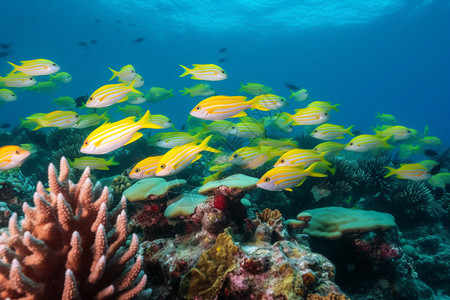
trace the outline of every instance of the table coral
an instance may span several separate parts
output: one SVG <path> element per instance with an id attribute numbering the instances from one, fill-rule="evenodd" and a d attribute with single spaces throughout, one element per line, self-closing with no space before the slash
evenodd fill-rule
<path id="1" fill-rule="evenodd" d="M 90 174 L 89 167 L 85 170 L 78 183 L 74 184 L 68 179 L 70 170 L 66 159 L 62 157 L 60 165 L 60 173 L 58 177 L 55 167 L 51 163 L 48 172 L 50 193 L 46 192 L 42 183 L 38 182 L 33 199 L 36 207 L 30 207 L 27 203 L 23 205 L 24 218 L 19 227 L 16 213 L 9 219 L 9 232 L 0 236 L 0 298 L 23 299 L 105 299 L 113 297 L 117 299 L 130 299 L 139 294 L 146 285 L 147 277 L 142 270 L 143 256 L 135 257 L 139 247 L 137 236 L 133 234 L 129 247 L 125 245 L 128 236 L 127 225 L 126 202 L 124 198 L 118 206 L 112 209 L 108 206 L 112 197 L 106 187 L 102 189 L 100 184 L 93 187 L 89 178 Z"/>

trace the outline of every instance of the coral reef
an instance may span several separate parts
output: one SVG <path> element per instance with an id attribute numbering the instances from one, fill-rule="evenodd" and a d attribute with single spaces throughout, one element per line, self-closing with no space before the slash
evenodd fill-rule
<path id="1" fill-rule="evenodd" d="M 108 207 L 111 197 L 107 188 L 102 189 L 100 185 L 92 186 L 89 169 L 87 168 L 76 185 L 69 180 L 69 167 L 66 159 L 62 156 L 59 177 L 52 163 L 48 172 L 50 193 L 46 192 L 42 184 L 38 183 L 33 198 L 35 207 L 30 207 L 27 203 L 23 205 L 24 218 L 19 227 L 17 214 L 13 214 L 9 221 L 8 232 L 4 232 L 0 238 L 0 298 L 55 299 L 89 299 L 93 298 L 104 299 L 108 298 L 131 299 L 145 289 L 147 277 L 141 270 L 143 261 L 141 255 L 134 259 L 139 247 L 139 243 L 136 235 L 132 235 L 130 246 L 125 246 L 128 235 L 127 225 L 126 203 L 124 197 L 119 206 L 114 208 Z"/>
<path id="2" fill-rule="evenodd" d="M 62 130 L 58 129 L 53 129 L 48 132 L 46 136 L 46 140 L 48 147 L 51 151 L 52 163 L 57 166 L 60 160 L 63 156 L 73 161 L 73 159 L 81 156 L 80 149 L 85 139 L 89 133 L 91 129 L 69 129 L 71 128 Z"/>

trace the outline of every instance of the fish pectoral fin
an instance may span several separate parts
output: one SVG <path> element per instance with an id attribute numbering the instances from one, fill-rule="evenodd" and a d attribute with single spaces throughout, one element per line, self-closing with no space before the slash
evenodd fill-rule
<path id="1" fill-rule="evenodd" d="M 302 185 L 306 179 L 306 176 L 303 180 L 302 178 L 302 181 L 297 185 L 295 186 L 297 187 Z"/>
<path id="2" fill-rule="evenodd" d="M 128 100 L 128 96 L 125 96 L 124 98 L 117 102 L 118 103 L 124 102 Z"/>
<path id="3" fill-rule="evenodd" d="M 294 191 L 290 188 L 285 188 L 287 189 L 283 189 L 290 192 Z"/>
<path id="4" fill-rule="evenodd" d="M 134 142 L 143 136 L 143 134 L 139 132 L 135 132 L 137 133 L 134 133 L 131 139 L 125 144 L 123 145 L 127 145 L 133 142 Z"/>
<path id="5" fill-rule="evenodd" d="M 95 169 L 102 170 L 108 170 L 110 169 L 106 166 L 104 167 L 99 167 Z"/>

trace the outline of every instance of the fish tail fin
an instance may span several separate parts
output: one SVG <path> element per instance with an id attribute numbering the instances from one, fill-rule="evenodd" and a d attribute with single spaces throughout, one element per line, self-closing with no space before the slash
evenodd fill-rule
<path id="1" fill-rule="evenodd" d="M 389 173 L 384 176 L 384 178 L 386 178 L 395 174 L 396 174 L 396 169 L 389 167 L 384 167 L 389 170 Z"/>
<path id="2" fill-rule="evenodd" d="M 324 157 L 330 152 L 324 151 L 326 152 L 322 152 L 319 156 L 320 161 L 327 165 L 331 165 L 332 164 L 324 159 Z"/>
<path id="3" fill-rule="evenodd" d="M 203 140 L 199 146 L 202 150 L 216 153 L 220 153 L 221 151 L 208 146 L 207 145 L 207 144 L 209 141 L 213 136 L 214 135 L 210 135 Z"/>
<path id="4" fill-rule="evenodd" d="M 183 77 L 190 74 L 191 69 L 188 68 L 182 65 L 178 65 L 181 67 L 186 71 L 178 77 Z"/>
<path id="5" fill-rule="evenodd" d="M 271 110 L 267 108 L 261 105 L 260 106 L 260 101 L 261 97 L 259 96 L 257 96 L 251 100 L 248 101 L 251 102 L 252 106 L 252 109 L 256 109 L 262 111 L 267 111 Z"/>
<path id="6" fill-rule="evenodd" d="M 180 93 L 182 93 L 182 97 L 183 96 L 189 93 L 189 89 L 188 88 L 184 88 L 184 90 L 179 90 Z"/>
<path id="7" fill-rule="evenodd" d="M 293 122 L 292 116 L 294 116 L 290 114 L 285 112 L 281 112 L 281 114 L 283 114 L 287 116 L 288 117 L 285 122 L 281 124 L 281 126 L 285 125 L 291 122 Z M 294 124 L 291 125 L 295 125 L 295 121 Z"/>
<path id="8" fill-rule="evenodd" d="M 238 91 L 244 91 L 244 89 L 245 85 L 241 82 L 240 81 L 241 86 Z"/>
<path id="9" fill-rule="evenodd" d="M 312 164 L 306 169 L 305 168 L 305 172 L 308 173 L 308 176 L 315 177 L 327 177 L 327 175 L 325 174 L 314 172 L 315 167 L 318 165 L 318 162 L 316 162 Z"/>
<path id="10" fill-rule="evenodd" d="M 351 129 L 355 126 L 353 125 L 344 130 L 350 135 L 353 136 L 355 135 L 351 132 Z"/>
<path id="11" fill-rule="evenodd" d="M 339 109 L 338 111 L 337 106 L 342 105 L 339 103 L 332 106 L 333 111 L 334 110 L 338 112 L 339 112 Z"/>
<path id="12" fill-rule="evenodd" d="M 130 88 L 131 91 L 135 93 L 139 93 L 137 94 L 141 93 L 140 91 L 134 88 L 134 85 L 136 81 L 136 77 L 135 79 L 133 79 L 129 85 L 126 87 Z"/>
<path id="13" fill-rule="evenodd" d="M 18 71 L 17 68 L 18 66 L 10 62 L 7 63 L 10 64 L 13 68 L 13 69 L 8 75 L 14 74 L 14 73 Z"/>
<path id="14" fill-rule="evenodd" d="M 68 159 L 67 159 L 70 167 L 73 167 L 74 161 L 71 161 L 69 157 Z"/>
<path id="15" fill-rule="evenodd" d="M 110 68 L 108 69 L 113 72 L 113 76 L 108 80 L 110 81 L 116 77 L 117 77 L 119 72 L 116 71 Z"/>
<path id="16" fill-rule="evenodd" d="M 119 165 L 119 163 L 114 161 L 114 156 L 112 157 L 106 162 L 110 164 L 108 165 Z"/>
<path id="17" fill-rule="evenodd" d="M 395 135 L 389 135 L 384 138 L 382 138 L 383 144 L 386 148 L 391 148 L 392 146 L 386 142 L 390 139 Z"/>
<path id="18" fill-rule="evenodd" d="M 289 90 L 291 91 L 291 96 L 290 94 L 289 99 L 295 96 L 295 92 L 293 90 Z"/>
<path id="19" fill-rule="evenodd" d="M 149 121 L 151 115 L 149 110 L 147 110 L 143 117 L 137 122 L 137 124 L 142 126 L 142 128 L 158 129 L 162 129 L 162 127 L 161 126 L 154 123 L 148 122 L 148 119 Z"/>

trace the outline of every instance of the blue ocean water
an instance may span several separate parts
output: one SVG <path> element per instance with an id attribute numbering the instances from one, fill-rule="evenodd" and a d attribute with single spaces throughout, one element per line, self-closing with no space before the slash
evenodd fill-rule
<path id="1" fill-rule="evenodd" d="M 334 124 L 353 125 L 367 134 L 376 123 L 374 117 L 377 112 L 393 114 L 400 124 L 422 131 L 426 124 L 430 127 L 429 135 L 437 136 L 448 144 L 450 140 L 448 132 L 448 107 L 450 75 L 450 8 L 447 0 L 325 1 L 122 1 L 9 1 L 2 4 L 0 43 L 12 43 L 9 55 L 0 59 L 0 73 L 5 76 L 11 67 L 5 62 L 42 58 L 52 59 L 73 76 L 73 81 L 50 96 L 18 90 L 19 100 L 0 107 L 1 123 L 17 124 L 19 118 L 38 112 L 48 112 L 57 108 L 51 105 L 51 98 L 68 95 L 74 97 L 91 93 L 110 78 L 108 67 L 115 69 L 131 63 L 145 79 L 144 89 L 156 86 L 177 90 L 199 83 L 188 78 L 178 78 L 182 71 L 178 64 L 219 63 L 230 76 L 227 80 L 211 84 L 221 94 L 236 95 L 241 82 L 257 82 L 270 86 L 277 95 L 289 96 L 291 92 L 284 86 L 286 82 L 308 89 L 311 99 L 341 103 L 341 112 L 332 116 Z M 145 104 L 152 112 L 166 114 L 178 124 L 183 123 L 198 99 L 183 97 L 175 91 L 175 97 L 156 104 Z M 289 112 L 305 105 L 294 102 L 285 110 Z M 223 54 L 218 52 L 223 46 L 227 49 Z M 225 58 L 226 62 L 218 63 L 218 58 Z M 79 46 L 79 42 L 86 42 L 88 46 Z M 143 37 L 142 43 L 132 42 Z"/>

